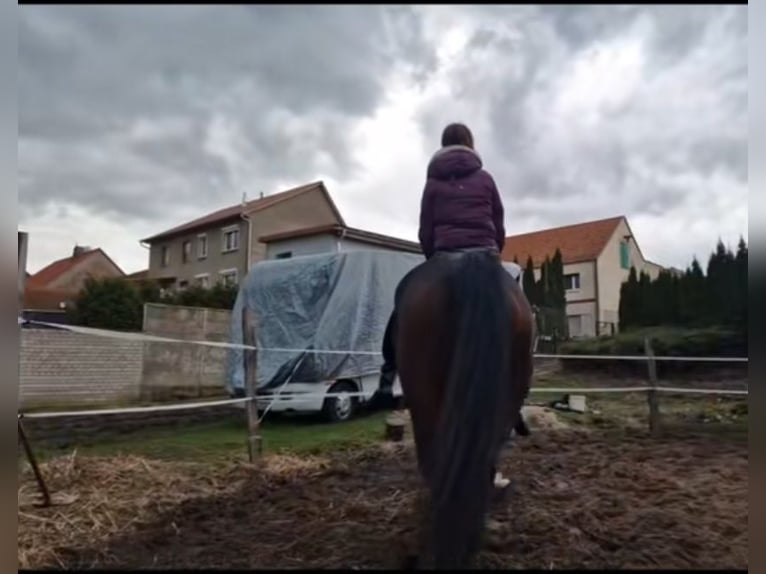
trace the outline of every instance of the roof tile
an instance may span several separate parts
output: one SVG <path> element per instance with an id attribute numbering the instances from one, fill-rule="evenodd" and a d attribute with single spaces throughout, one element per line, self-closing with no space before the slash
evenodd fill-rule
<path id="1" fill-rule="evenodd" d="M 565 226 L 507 237 L 502 254 L 503 259 L 509 261 L 516 259 L 522 267 L 526 264 L 528 257 L 532 257 L 534 266 L 538 268 L 542 264 L 547 256 L 553 256 L 557 248 L 561 251 L 563 263 L 573 263 L 594 260 L 599 256 L 624 216 L 619 216 L 611 218 Z"/>

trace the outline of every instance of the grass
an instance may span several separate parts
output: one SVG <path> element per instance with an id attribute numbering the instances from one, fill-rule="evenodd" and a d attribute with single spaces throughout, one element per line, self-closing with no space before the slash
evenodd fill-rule
<path id="1" fill-rule="evenodd" d="M 230 419 L 217 423 L 198 424 L 172 428 L 150 429 L 103 441 L 70 445 L 65 448 L 37 448 L 38 456 L 43 459 L 69 452 L 76 448 L 79 455 L 109 456 L 123 454 L 133 454 L 157 459 L 208 462 L 229 458 L 246 457 L 247 430 L 244 421 Z M 293 418 L 274 417 L 265 421 L 261 427 L 264 451 L 270 453 L 321 454 L 337 450 L 359 448 L 383 439 L 385 413 L 376 413 L 368 416 L 360 416 L 346 423 L 328 424 L 309 417 Z"/>

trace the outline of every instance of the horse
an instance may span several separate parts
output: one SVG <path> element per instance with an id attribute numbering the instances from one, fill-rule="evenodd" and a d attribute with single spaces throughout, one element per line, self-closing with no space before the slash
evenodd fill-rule
<path id="1" fill-rule="evenodd" d="M 531 385 L 534 321 L 531 307 L 521 288 L 503 267 L 496 253 L 478 250 L 453 253 L 438 253 L 408 274 L 397 293 L 397 320 L 387 353 L 394 353 L 405 402 L 410 411 L 419 470 L 430 492 L 430 553 L 435 569 L 468 568 L 479 551 L 487 513 L 494 489 L 495 469 L 501 448 L 515 426 L 521 422 L 520 411 Z"/>

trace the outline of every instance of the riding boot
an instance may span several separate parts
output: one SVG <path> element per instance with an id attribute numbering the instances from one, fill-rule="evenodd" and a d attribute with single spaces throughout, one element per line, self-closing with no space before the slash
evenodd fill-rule
<path id="1" fill-rule="evenodd" d="M 387 363 L 382 366 L 380 379 L 378 388 L 368 402 L 368 407 L 370 410 L 389 409 L 396 407 L 396 401 L 393 395 L 393 387 L 396 375 L 395 367 Z"/>

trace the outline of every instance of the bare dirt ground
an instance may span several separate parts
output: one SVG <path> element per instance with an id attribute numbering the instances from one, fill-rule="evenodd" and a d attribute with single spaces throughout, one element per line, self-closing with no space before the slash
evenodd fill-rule
<path id="1" fill-rule="evenodd" d="M 77 500 L 44 510 L 29 503 L 35 488 L 30 472 L 24 471 L 19 498 L 18 558 L 20 568 L 399 568 L 417 540 L 420 481 L 409 444 L 381 446 L 322 458 L 270 456 L 256 469 L 236 460 L 219 466 L 158 461 L 134 457 L 88 458 L 62 457 L 43 465 L 54 492 Z M 748 565 L 748 438 L 684 433 L 653 440 L 641 431 L 608 432 L 564 429 L 537 432 L 516 442 L 501 467 L 512 483 L 508 497 L 491 513 L 491 527 L 478 565 L 483 568 L 694 568 L 746 569 Z"/>

